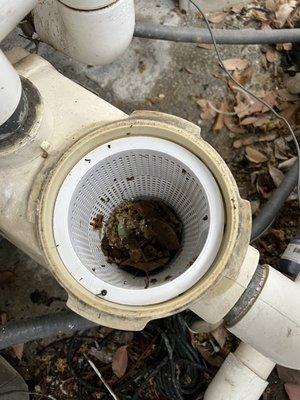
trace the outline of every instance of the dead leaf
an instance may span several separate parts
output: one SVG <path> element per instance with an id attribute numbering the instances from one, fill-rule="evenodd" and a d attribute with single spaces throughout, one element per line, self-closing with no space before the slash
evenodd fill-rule
<path id="1" fill-rule="evenodd" d="M 232 132 L 237 134 L 241 134 L 246 132 L 246 130 L 242 127 L 237 125 L 234 121 L 233 116 L 228 115 L 224 115 L 224 122 L 226 127 Z"/>
<path id="2" fill-rule="evenodd" d="M 277 106 L 277 94 L 275 92 L 271 91 L 269 91 L 263 96 L 262 97 L 264 101 L 268 103 L 271 107 Z M 269 108 L 265 106 L 263 106 L 261 112 L 264 113 L 269 111 Z"/>
<path id="3" fill-rule="evenodd" d="M 236 5 L 232 7 L 231 6 L 231 11 L 235 13 L 240 13 L 244 7 L 244 5 L 242 4 L 238 4 Z"/>
<path id="4" fill-rule="evenodd" d="M 220 23 L 224 20 L 227 15 L 225 12 L 220 12 L 216 13 L 208 17 L 208 20 L 212 23 L 216 24 Z"/>
<path id="5" fill-rule="evenodd" d="M 285 50 L 286 51 L 291 51 L 293 47 L 293 44 L 291 43 L 280 43 L 276 44 L 276 50 L 279 51 Z"/>
<path id="6" fill-rule="evenodd" d="M 284 385 L 287 393 L 290 400 L 300 400 L 300 385 L 297 385 L 288 383 Z"/>
<path id="7" fill-rule="evenodd" d="M 220 131 L 224 126 L 224 121 L 225 115 L 221 113 L 220 112 L 217 116 L 216 121 L 213 127 L 213 130 L 216 131 Z M 227 108 L 225 103 L 223 101 L 220 106 L 220 111 L 225 112 L 227 112 Z"/>
<path id="8" fill-rule="evenodd" d="M 268 22 L 269 20 L 265 12 L 263 11 L 253 9 L 252 11 L 251 9 L 250 16 L 253 18 L 261 22 Z"/>
<path id="9" fill-rule="evenodd" d="M 210 120 L 214 118 L 215 118 L 216 114 L 217 114 L 210 106 L 208 101 L 204 99 L 199 99 L 197 100 L 197 104 L 202 110 L 201 114 L 200 112 L 201 119 L 206 120 Z"/>
<path id="10" fill-rule="evenodd" d="M 280 186 L 284 178 L 284 174 L 278 169 L 270 164 L 269 163 L 268 168 L 269 172 L 276 187 Z"/>
<path id="11" fill-rule="evenodd" d="M 278 165 L 278 168 L 281 169 L 289 168 L 294 165 L 297 159 L 296 155 L 295 157 L 293 157 L 285 161 L 284 161 Z"/>
<path id="12" fill-rule="evenodd" d="M 128 358 L 127 345 L 118 348 L 113 356 L 112 363 L 112 369 L 115 375 L 119 378 L 123 377 L 125 375 L 128 365 Z"/>
<path id="13" fill-rule="evenodd" d="M 286 118 L 290 123 L 290 124 L 294 124 L 295 123 L 295 119 L 298 114 L 300 111 L 300 104 L 294 104 L 289 107 L 288 107 L 281 111 L 280 115 Z"/>
<path id="14" fill-rule="evenodd" d="M 290 4 L 284 3 L 286 4 L 281 4 L 278 10 L 278 11 L 275 12 L 276 20 L 276 25 L 280 28 L 282 28 L 285 24 L 293 11 L 294 6 L 293 8 Z"/>
<path id="15" fill-rule="evenodd" d="M 239 139 L 234 142 L 233 145 L 234 148 L 239 148 L 243 146 L 247 146 L 257 142 L 273 141 L 277 137 L 277 133 L 273 132 L 265 135 L 257 136 L 251 136 L 247 138 L 243 139 Z"/>
<path id="16" fill-rule="evenodd" d="M 268 50 L 266 54 L 266 58 L 269 63 L 274 63 L 278 61 L 279 61 L 279 56 L 278 52 L 273 49 L 269 49 L 271 50 Z"/>
<path id="17" fill-rule="evenodd" d="M 248 103 L 240 102 L 234 108 L 234 110 L 239 118 L 242 118 L 250 114 L 251 114 L 250 107 L 251 107 Z"/>
<path id="18" fill-rule="evenodd" d="M 23 355 L 24 345 L 24 343 L 20 343 L 22 344 L 17 344 L 13 346 L 12 347 L 12 348 L 14 352 L 14 353 L 19 360 L 21 360 Z"/>
<path id="19" fill-rule="evenodd" d="M 244 126 L 245 125 L 250 125 L 255 123 L 258 119 L 257 117 L 248 117 L 244 119 L 239 123 Z"/>
<path id="20" fill-rule="evenodd" d="M 197 47 L 204 49 L 210 50 L 213 49 L 213 45 L 212 44 L 200 43 L 196 45 L 198 46 Z"/>
<path id="21" fill-rule="evenodd" d="M 233 59 L 228 59 L 223 61 L 225 68 L 230 71 L 239 70 L 245 70 L 245 69 L 248 65 L 249 64 L 247 60 L 236 58 L 231 58 Z"/>
<path id="22" fill-rule="evenodd" d="M 224 326 L 219 326 L 218 328 L 211 332 L 212 335 L 216 341 L 219 345 L 221 349 L 223 348 L 228 338 L 228 333 Z"/>
<path id="23" fill-rule="evenodd" d="M 267 157 L 262 153 L 253 147 L 247 146 L 245 149 L 247 159 L 250 161 L 259 164 L 257 163 L 262 163 L 267 161 Z"/>
<path id="24" fill-rule="evenodd" d="M 251 65 L 244 70 L 243 71 L 235 70 L 232 75 L 235 80 L 243 86 L 249 81 L 252 76 L 253 72 L 253 69 Z M 228 85 L 230 89 L 234 92 L 235 92 L 238 90 L 236 85 L 232 80 L 228 80 Z"/>

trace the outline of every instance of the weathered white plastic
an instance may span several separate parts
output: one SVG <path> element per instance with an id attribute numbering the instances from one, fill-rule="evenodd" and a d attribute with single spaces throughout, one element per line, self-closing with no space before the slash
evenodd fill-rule
<path id="1" fill-rule="evenodd" d="M 204 400 L 258 400 L 261 396 L 268 385 L 267 378 L 273 369 L 275 364 L 259 353 L 254 349 L 246 344 L 242 343 L 234 354 L 230 353 L 209 386 L 204 396 Z"/>
<path id="2" fill-rule="evenodd" d="M 79 9 L 72 8 L 56 0 L 44 0 L 42 3 L 38 4 L 34 11 L 34 19 L 37 32 L 43 41 L 51 45 L 58 50 L 83 63 L 91 65 L 102 65 L 110 63 L 116 59 L 128 48 L 133 36 L 135 21 L 134 0 L 118 0 L 101 8 L 88 9 L 94 5 L 103 3 L 98 1 L 88 2 L 88 8 L 84 10 L 81 9 L 83 1 L 73 2 Z M 70 0 L 66 3 L 71 4 Z"/>
<path id="3" fill-rule="evenodd" d="M 0 78 L 0 126 L 9 119 L 16 109 L 19 103 L 21 96 L 22 90 L 20 78 L 14 69 L 1 50 L 0 51 L 0 71 L 1 69 Z"/>
<path id="4" fill-rule="evenodd" d="M 37 2 L 37 0 L 0 0 L 0 41 L 2 41 L 4 37 L 6 37 L 8 33 L 12 31 L 19 22 L 33 9 Z M 1 74 L 2 72 L 2 66 L 1 68 Z"/>
<path id="5" fill-rule="evenodd" d="M 277 364 L 294 369 L 300 369 L 300 288 L 299 281 L 295 282 L 285 276 L 271 267 L 268 267 L 268 276 L 261 293 L 251 308 L 241 320 L 229 330 L 243 341 L 249 344 L 265 356 Z"/>

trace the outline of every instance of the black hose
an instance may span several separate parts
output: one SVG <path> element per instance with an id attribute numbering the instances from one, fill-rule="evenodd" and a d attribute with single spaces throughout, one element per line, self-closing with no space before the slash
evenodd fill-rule
<path id="1" fill-rule="evenodd" d="M 281 184 L 274 192 L 271 197 L 261 210 L 258 216 L 253 220 L 251 238 L 251 243 L 258 239 L 263 233 L 267 230 L 274 220 L 278 212 L 294 189 L 297 184 L 298 178 L 298 162 L 296 162 L 291 168 L 285 176 Z"/>
<path id="2" fill-rule="evenodd" d="M 77 331 L 89 329 L 99 325 L 87 320 L 71 311 L 67 311 L 33 318 L 9 323 L 3 326 L 0 326 L 0 350 L 18 344 L 57 335 L 58 334 L 72 334 Z"/>
<path id="3" fill-rule="evenodd" d="M 300 29 L 295 28 L 293 29 L 264 30 L 246 29 L 227 30 L 225 29 L 213 29 L 214 35 L 218 44 L 233 44 L 237 45 L 250 44 L 266 44 L 289 43 L 300 43 Z M 194 43 L 198 43 L 212 44 L 212 39 L 210 33 L 206 28 L 169 26 L 153 24 L 149 22 L 137 22 L 135 28 L 134 36 L 142 38 L 165 40 L 177 42 Z"/>

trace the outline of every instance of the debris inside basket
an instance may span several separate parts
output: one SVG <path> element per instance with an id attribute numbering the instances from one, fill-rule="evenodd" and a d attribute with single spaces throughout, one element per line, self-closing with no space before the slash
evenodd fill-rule
<path id="1" fill-rule="evenodd" d="M 114 263 L 132 273 L 145 275 L 167 265 L 175 255 L 181 247 L 182 231 L 182 223 L 174 210 L 161 201 L 151 200 L 140 200 L 138 201 L 125 201 L 112 212 L 108 220 L 104 235 L 101 244 L 101 248 L 109 263 Z"/>

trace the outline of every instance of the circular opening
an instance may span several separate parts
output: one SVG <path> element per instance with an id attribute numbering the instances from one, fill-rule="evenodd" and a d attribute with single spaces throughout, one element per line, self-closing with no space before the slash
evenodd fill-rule
<path id="1" fill-rule="evenodd" d="M 131 305 L 142 305 L 153 304 L 168 300 L 182 293 L 194 285 L 207 271 L 216 257 L 223 236 L 224 220 L 224 210 L 221 195 L 215 179 L 205 165 L 190 152 L 178 145 L 163 139 L 144 137 L 130 137 L 116 140 L 101 146 L 89 153 L 72 168 L 61 187 L 55 204 L 53 226 L 57 250 L 67 269 L 78 282 L 91 292 L 113 302 Z M 102 215 L 105 224 L 113 209 L 126 200 L 138 199 L 159 199 L 170 205 L 177 213 L 183 224 L 182 248 L 169 265 L 150 277 L 150 285 L 145 289 L 145 277 L 135 276 L 112 264 L 108 264 L 101 250 L 101 240 L 98 230 L 93 229 L 91 222 L 98 214 Z"/>

